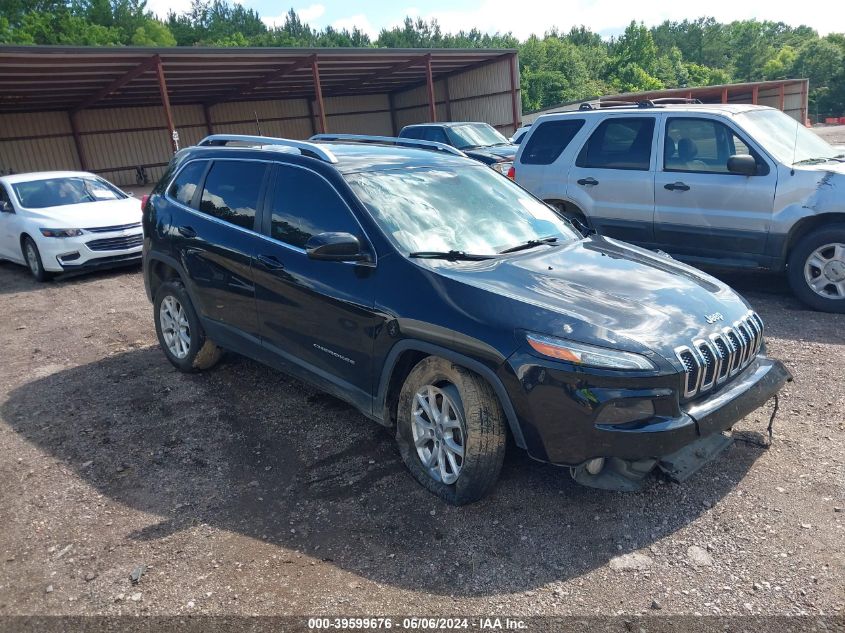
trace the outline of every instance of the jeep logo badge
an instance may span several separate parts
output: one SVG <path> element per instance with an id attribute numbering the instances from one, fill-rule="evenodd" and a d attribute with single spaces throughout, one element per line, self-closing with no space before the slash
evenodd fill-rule
<path id="1" fill-rule="evenodd" d="M 716 313 L 705 315 L 705 319 L 708 324 L 713 324 L 719 321 L 724 320 L 724 316 L 719 312 Z"/>

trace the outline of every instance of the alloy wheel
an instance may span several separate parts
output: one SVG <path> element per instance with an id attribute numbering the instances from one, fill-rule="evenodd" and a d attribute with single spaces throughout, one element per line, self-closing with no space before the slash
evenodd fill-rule
<path id="1" fill-rule="evenodd" d="M 443 388 L 432 385 L 425 385 L 415 395 L 412 410 L 411 426 L 414 443 L 419 459 L 428 473 L 434 480 L 448 485 L 456 482 L 459 476 L 464 462 L 465 446 L 464 425 L 462 408 L 456 404 L 455 400 L 447 391 L 457 392 L 453 384 Z"/>
<path id="2" fill-rule="evenodd" d="M 39 274 L 40 266 L 38 259 L 38 255 L 33 244 L 27 240 L 25 246 L 25 252 L 27 263 L 34 276 Z"/>
<path id="3" fill-rule="evenodd" d="M 185 309 L 176 297 L 169 295 L 162 300 L 159 311 L 159 317 L 162 333 L 166 347 L 176 359 L 183 359 L 188 355 L 191 344 L 191 337 L 190 326 Z"/>
<path id="4" fill-rule="evenodd" d="M 817 294 L 827 299 L 836 299 L 841 300 L 845 299 L 845 244 L 836 242 L 824 245 L 814 250 L 807 259 L 804 268 L 804 275 L 807 285 Z"/>

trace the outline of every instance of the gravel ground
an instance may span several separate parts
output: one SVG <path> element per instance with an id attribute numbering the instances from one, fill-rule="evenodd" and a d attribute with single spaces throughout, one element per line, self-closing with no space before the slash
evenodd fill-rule
<path id="1" fill-rule="evenodd" d="M 575 486 L 565 470 L 533 462 L 516 449 L 508 455 L 499 486 L 485 501 L 463 508 L 447 507 L 416 484 L 404 468 L 389 433 L 338 401 L 260 365 L 233 355 L 214 371 L 192 376 L 176 373 L 156 346 L 151 312 L 138 269 L 101 273 L 37 285 L 21 267 L 0 263 L 1 358 L 0 393 L 0 615 L 45 614 L 289 614 L 373 615 L 492 614 L 777 614 L 842 615 L 845 598 L 845 444 L 844 316 L 808 312 L 788 294 L 780 277 L 729 278 L 750 299 L 767 323 L 770 354 L 785 361 L 797 379 L 783 391 L 772 449 L 739 442 L 685 484 L 658 484 L 638 494 L 596 491 Z M 741 431 L 763 432 L 771 410 L 765 407 L 740 423 Z M 136 584 L 129 575 L 144 569 Z"/>

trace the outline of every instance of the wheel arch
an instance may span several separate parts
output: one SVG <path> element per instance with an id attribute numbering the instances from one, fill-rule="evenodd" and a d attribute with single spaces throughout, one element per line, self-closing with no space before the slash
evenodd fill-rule
<path id="1" fill-rule="evenodd" d="M 815 230 L 829 224 L 841 224 L 845 225 L 845 211 L 839 212 L 828 212 L 804 217 L 793 225 L 789 232 L 783 248 L 782 255 L 787 262 L 794 247 L 805 237 Z"/>
<path id="2" fill-rule="evenodd" d="M 164 283 L 173 279 L 178 279 L 183 285 L 191 298 L 192 302 L 196 303 L 191 289 L 187 283 L 185 277 L 182 273 L 181 268 L 176 260 L 164 254 L 158 253 L 151 253 L 148 259 L 145 263 L 144 270 L 145 282 L 149 300 L 153 301 L 157 292 L 159 287 Z"/>
<path id="3" fill-rule="evenodd" d="M 509 429 L 517 446 L 524 449 L 527 447 L 517 416 L 504 385 L 492 369 L 479 361 L 449 349 L 430 343 L 414 339 L 406 339 L 394 345 L 387 357 L 383 366 L 374 406 L 374 412 L 381 412 L 381 423 L 391 426 L 395 423 L 395 406 L 398 402 L 398 396 L 405 379 L 415 365 L 427 356 L 438 356 L 461 366 L 478 374 L 491 385 L 505 414 Z"/>

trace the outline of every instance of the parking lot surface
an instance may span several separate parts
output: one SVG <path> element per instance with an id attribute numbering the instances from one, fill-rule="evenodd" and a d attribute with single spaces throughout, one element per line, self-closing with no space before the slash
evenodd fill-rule
<path id="1" fill-rule="evenodd" d="M 844 316 L 809 312 L 790 296 L 780 277 L 736 276 L 727 279 L 749 298 L 766 322 L 770 354 L 784 361 L 796 378 L 782 393 L 773 446 L 768 450 L 752 442 L 739 442 L 684 484 L 658 483 L 641 493 L 606 492 L 577 487 L 565 470 L 533 462 L 515 449 L 508 454 L 499 487 L 483 502 L 460 508 L 446 506 L 415 483 L 403 466 L 390 433 L 338 401 L 261 365 L 231 354 L 216 370 L 197 375 L 178 374 L 159 351 L 139 269 L 135 268 L 36 284 L 22 267 L 0 263 L 0 350 L 0 614 L 330 614 L 334 615 L 535 614 L 842 614 L 845 591 L 845 441 Z M 763 441 L 770 405 L 739 424 L 747 439 Z"/>

